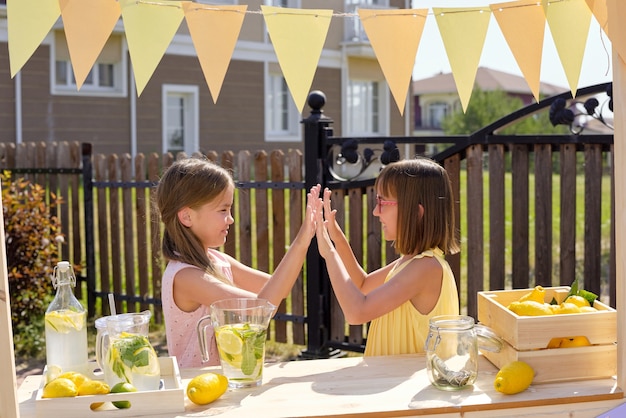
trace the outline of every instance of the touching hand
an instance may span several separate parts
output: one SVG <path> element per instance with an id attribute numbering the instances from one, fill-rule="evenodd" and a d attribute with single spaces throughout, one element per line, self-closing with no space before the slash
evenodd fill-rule
<path id="1" fill-rule="evenodd" d="M 335 239 L 336 235 L 342 233 L 341 229 L 339 225 L 336 220 L 336 216 L 337 210 L 331 208 L 331 197 L 332 193 L 330 189 L 325 188 L 324 193 L 323 200 L 324 218 L 326 222 L 326 226 L 328 234 L 331 239 Z"/>
<path id="2" fill-rule="evenodd" d="M 316 234 L 319 254 L 324 258 L 326 258 L 334 247 L 327 230 L 327 221 L 324 221 L 322 212 L 321 210 L 316 213 Z"/>
<path id="3" fill-rule="evenodd" d="M 307 205 L 304 220 L 300 231 L 305 234 L 308 241 L 310 241 L 316 233 L 316 214 L 323 211 L 321 200 L 319 197 L 321 189 L 321 185 L 317 184 L 311 188 L 309 193 L 307 193 Z"/>

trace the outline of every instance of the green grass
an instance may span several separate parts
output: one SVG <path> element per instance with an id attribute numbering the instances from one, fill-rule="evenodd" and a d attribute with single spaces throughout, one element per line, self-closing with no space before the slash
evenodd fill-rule
<path id="1" fill-rule="evenodd" d="M 552 176 L 552 217 L 553 221 L 552 238 L 552 286 L 558 286 L 560 281 L 559 270 L 560 232 L 561 228 L 560 221 L 561 206 L 560 201 L 560 175 Z M 505 284 L 511 287 L 512 279 L 512 255 L 511 250 L 513 242 L 512 233 L 512 212 L 513 202 L 511 173 L 506 173 L 505 180 Z M 603 260 L 608 258 L 608 254 L 610 250 L 610 229 L 611 225 L 610 176 L 603 174 L 602 183 L 602 192 L 603 200 L 601 204 L 601 218 L 602 254 Z M 585 193 L 584 176 L 577 175 L 576 185 L 576 260 L 584 260 L 584 242 L 585 216 L 584 205 Z M 530 172 L 529 179 L 529 260 L 531 274 L 534 269 L 535 261 L 535 188 L 535 182 L 534 175 Z M 464 169 L 461 173 L 461 229 L 463 237 L 467 230 L 467 217 L 463 215 L 468 201 L 466 184 L 467 180 L 467 174 Z M 483 285 L 485 289 L 489 289 L 489 222 L 485 221 L 484 226 L 485 279 Z M 485 171 L 483 175 L 483 182 L 484 192 L 483 197 L 484 219 L 489 220 L 489 172 Z M 467 241 L 462 239 L 461 246 L 461 255 L 462 281 L 466 282 L 467 250 Z M 581 265 L 576 268 L 576 276 L 582 280 L 584 272 Z M 462 305 L 466 306 L 466 291 L 462 297 Z"/>

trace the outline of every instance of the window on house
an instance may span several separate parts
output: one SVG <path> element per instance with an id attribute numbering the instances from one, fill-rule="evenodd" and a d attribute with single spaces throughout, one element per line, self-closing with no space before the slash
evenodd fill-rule
<path id="1" fill-rule="evenodd" d="M 99 96 L 126 96 L 126 72 L 127 64 L 121 35 L 112 35 L 103 49 L 96 62 L 85 79 L 80 90 L 78 90 L 65 37 L 63 32 L 56 31 L 53 52 L 51 56 L 53 63 L 51 67 L 51 78 L 52 94 Z"/>
<path id="2" fill-rule="evenodd" d="M 300 6 L 301 0 L 265 0 L 265 4 L 269 6 L 279 7 L 290 8 L 299 8 Z"/>
<path id="3" fill-rule="evenodd" d="M 199 90 L 198 86 L 167 85 L 163 85 L 162 90 L 162 122 L 163 152 L 170 152 L 175 154 L 182 151 L 188 154 L 191 154 L 199 149 Z"/>
<path id="4" fill-rule="evenodd" d="M 347 14 L 357 14 L 359 8 L 372 9 L 389 9 L 389 0 L 345 0 L 345 4 L 344 9 Z M 368 38 L 359 19 L 347 19 L 344 28 L 345 41 L 360 42 L 368 42 Z"/>
<path id="5" fill-rule="evenodd" d="M 348 135 L 380 135 L 385 133 L 386 125 L 383 116 L 383 111 L 386 107 L 381 97 L 381 83 L 378 81 L 362 81 L 352 80 L 348 82 L 347 105 L 347 109 Z"/>
<path id="6" fill-rule="evenodd" d="M 270 70 L 267 77 L 266 88 L 265 124 L 266 135 L 267 141 L 300 141 L 300 115 L 292 99 L 286 82 L 282 74 Z"/>
<path id="7" fill-rule="evenodd" d="M 443 120 L 448 114 L 448 104 L 441 102 L 436 102 L 428 105 L 428 127 L 433 128 L 441 128 L 441 124 Z"/>

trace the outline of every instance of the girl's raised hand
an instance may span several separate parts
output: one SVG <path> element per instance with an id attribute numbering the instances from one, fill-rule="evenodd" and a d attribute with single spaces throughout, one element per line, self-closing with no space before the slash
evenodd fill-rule
<path id="1" fill-rule="evenodd" d="M 305 215 L 301 229 L 301 231 L 304 231 L 308 240 L 310 241 L 316 233 L 316 223 L 317 219 L 316 216 L 317 212 L 322 212 L 322 205 L 319 197 L 321 189 L 321 185 L 317 184 L 311 188 L 309 193 L 307 193 L 307 205 Z"/>
<path id="2" fill-rule="evenodd" d="M 341 229 L 339 225 L 336 221 L 336 216 L 337 210 L 331 208 L 331 193 L 332 195 L 331 189 L 325 188 L 323 198 L 324 219 L 326 222 L 326 227 L 329 235 L 331 239 L 335 239 L 336 235 L 341 233 Z"/>
<path id="3" fill-rule="evenodd" d="M 326 258 L 334 247 L 329 235 L 327 228 L 327 221 L 324 221 L 323 214 L 320 209 L 315 215 L 316 221 L 316 235 L 318 247 L 318 251 L 323 258 Z M 322 201 L 320 198 L 320 207 Z"/>

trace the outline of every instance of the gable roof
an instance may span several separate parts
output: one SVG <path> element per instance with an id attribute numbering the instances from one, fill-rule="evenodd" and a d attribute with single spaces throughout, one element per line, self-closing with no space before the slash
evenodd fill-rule
<path id="1" fill-rule="evenodd" d="M 527 94 L 532 94 L 526 81 L 523 77 L 516 75 L 484 67 L 478 67 L 475 82 L 483 91 L 490 91 L 499 89 L 508 93 Z M 452 73 L 440 73 L 432 77 L 414 81 L 412 83 L 412 91 L 414 95 L 419 95 L 433 93 L 457 93 L 456 85 Z M 562 93 L 568 90 L 567 88 L 558 86 L 551 84 L 542 82 L 540 85 L 540 91 L 543 95 L 550 96 Z"/>

